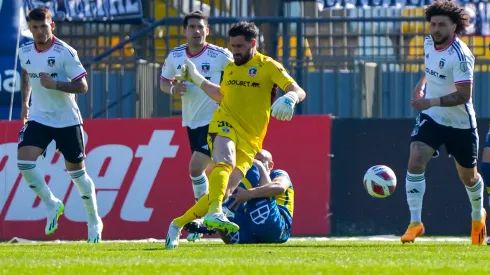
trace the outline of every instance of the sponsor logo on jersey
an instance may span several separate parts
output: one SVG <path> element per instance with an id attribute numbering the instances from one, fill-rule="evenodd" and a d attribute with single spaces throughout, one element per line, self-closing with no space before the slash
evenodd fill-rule
<path id="1" fill-rule="evenodd" d="M 231 86 L 235 86 L 250 87 L 258 88 L 260 87 L 260 83 L 248 81 L 238 80 L 228 80 L 227 83 L 227 85 Z"/>

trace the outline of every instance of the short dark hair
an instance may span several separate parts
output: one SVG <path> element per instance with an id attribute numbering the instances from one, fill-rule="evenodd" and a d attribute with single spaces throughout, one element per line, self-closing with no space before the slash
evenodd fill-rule
<path id="1" fill-rule="evenodd" d="M 228 34 L 230 37 L 234 37 L 238 36 L 243 35 L 248 42 L 252 41 L 253 39 L 257 39 L 258 33 L 256 26 L 253 22 L 241 21 L 232 26 L 230 30 L 229 29 Z"/>
<path id="2" fill-rule="evenodd" d="M 28 21 L 34 20 L 37 21 L 43 21 L 47 19 L 52 19 L 52 14 L 48 7 L 39 7 L 31 10 L 28 15 Z"/>
<path id="3" fill-rule="evenodd" d="M 451 1 L 446 1 L 442 2 L 437 0 L 427 7 L 425 11 L 425 16 L 427 21 L 430 22 L 433 16 L 445 16 L 449 17 L 452 22 L 457 25 L 455 32 L 456 34 L 460 34 L 464 33 L 466 29 L 470 24 L 470 17 L 464 8 L 459 7 L 455 2 Z"/>
<path id="4" fill-rule="evenodd" d="M 208 18 L 200 11 L 198 10 L 190 13 L 185 16 L 183 22 L 183 27 L 186 28 L 190 19 L 194 19 L 203 20 L 206 22 L 207 25 Z"/>

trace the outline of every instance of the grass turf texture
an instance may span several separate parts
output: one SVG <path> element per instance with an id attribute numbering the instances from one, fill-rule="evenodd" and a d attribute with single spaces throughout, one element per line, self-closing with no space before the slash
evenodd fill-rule
<path id="1" fill-rule="evenodd" d="M 184 239 L 176 250 L 164 250 L 164 242 L 150 243 L 126 243 L 108 242 L 95 245 L 89 245 L 85 243 L 54 243 L 0 244 L 0 273 L 9 274 L 184 274 L 327 274 L 490 274 L 490 246 L 471 246 L 469 241 L 436 242 L 425 239 L 424 241 L 403 245 L 397 241 L 330 240 L 324 241 L 305 241 L 291 240 L 287 243 L 278 245 L 248 245 L 232 246 L 214 242 L 187 243 Z"/>

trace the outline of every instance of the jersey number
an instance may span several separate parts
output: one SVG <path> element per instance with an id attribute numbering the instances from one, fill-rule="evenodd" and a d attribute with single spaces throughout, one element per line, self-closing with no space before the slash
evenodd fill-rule
<path id="1" fill-rule="evenodd" d="M 224 121 L 218 121 L 218 127 L 226 127 L 233 128 L 228 122 Z"/>

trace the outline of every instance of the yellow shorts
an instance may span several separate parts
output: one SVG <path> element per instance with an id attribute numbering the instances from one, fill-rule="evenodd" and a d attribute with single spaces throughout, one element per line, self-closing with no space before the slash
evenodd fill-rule
<path id="1" fill-rule="evenodd" d="M 212 120 L 209 125 L 208 136 L 208 143 L 211 153 L 213 149 L 213 144 L 215 136 L 221 136 L 229 138 L 234 142 L 236 150 L 236 166 L 243 174 L 245 176 L 247 172 L 251 167 L 254 159 L 258 151 L 249 140 L 243 138 L 244 134 L 240 135 L 244 130 L 240 126 L 230 115 L 221 110 L 217 110 L 214 115 Z"/>

